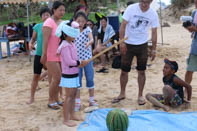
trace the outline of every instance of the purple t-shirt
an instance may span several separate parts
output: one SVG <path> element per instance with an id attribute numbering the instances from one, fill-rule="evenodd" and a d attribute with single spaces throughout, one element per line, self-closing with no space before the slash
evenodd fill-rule
<path id="1" fill-rule="evenodd" d="M 77 55 L 77 48 L 76 48 L 74 43 L 69 43 L 65 40 L 63 40 L 57 51 L 57 54 L 61 54 L 60 55 L 61 62 L 62 74 L 72 75 L 73 74 L 78 74 L 79 72 L 79 67 L 77 67 L 78 56 Z"/>

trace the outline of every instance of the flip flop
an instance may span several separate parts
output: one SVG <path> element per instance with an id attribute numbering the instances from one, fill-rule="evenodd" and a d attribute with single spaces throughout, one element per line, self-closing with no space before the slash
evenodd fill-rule
<path id="1" fill-rule="evenodd" d="M 95 72 L 100 73 L 108 73 L 108 69 L 104 68 L 101 69 Z"/>
<path id="2" fill-rule="evenodd" d="M 114 98 L 112 101 L 112 103 L 116 103 L 120 102 L 120 101 L 125 99 L 125 97 L 120 98 L 116 97 L 118 98 Z"/>
<path id="3" fill-rule="evenodd" d="M 54 103 L 48 104 L 48 108 L 55 110 L 61 109 L 59 108 L 61 107 L 57 106 L 59 104 L 56 102 Z"/>
<path id="4" fill-rule="evenodd" d="M 85 114 L 86 113 L 89 113 L 94 111 L 100 108 L 97 106 L 90 106 L 92 107 L 88 107 L 84 109 Z"/>
<path id="5" fill-rule="evenodd" d="M 63 105 L 64 102 L 57 101 L 59 102 L 56 103 L 60 106 L 64 106 Z"/>
<path id="6" fill-rule="evenodd" d="M 145 105 L 146 103 L 145 99 L 143 97 L 139 97 L 138 100 L 138 105 Z"/>

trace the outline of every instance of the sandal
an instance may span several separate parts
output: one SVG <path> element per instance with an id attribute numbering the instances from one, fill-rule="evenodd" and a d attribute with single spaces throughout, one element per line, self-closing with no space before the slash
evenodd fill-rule
<path id="1" fill-rule="evenodd" d="M 138 105 L 142 105 L 146 104 L 146 102 L 144 98 L 143 97 L 139 97 L 138 100 Z"/>
<path id="2" fill-rule="evenodd" d="M 98 106 L 98 104 L 94 101 L 90 102 L 89 101 L 89 106 Z"/>
<path id="3" fill-rule="evenodd" d="M 108 69 L 104 68 L 102 68 L 99 70 L 95 72 L 102 73 L 108 73 Z"/>
<path id="4" fill-rule="evenodd" d="M 112 101 L 112 103 L 116 103 L 120 102 L 120 101 L 125 99 L 125 97 L 120 98 L 116 97 L 118 98 L 114 98 Z"/>
<path id="5" fill-rule="evenodd" d="M 81 107 L 80 103 L 76 103 L 75 106 L 74 110 L 76 111 L 74 112 L 79 112 L 81 108 Z"/>
<path id="6" fill-rule="evenodd" d="M 48 104 L 48 108 L 55 110 L 61 109 L 59 108 L 61 107 L 57 106 L 59 104 L 56 102 L 54 103 Z"/>
<path id="7" fill-rule="evenodd" d="M 64 106 L 63 105 L 64 102 L 57 101 L 59 102 L 56 103 L 60 106 Z"/>

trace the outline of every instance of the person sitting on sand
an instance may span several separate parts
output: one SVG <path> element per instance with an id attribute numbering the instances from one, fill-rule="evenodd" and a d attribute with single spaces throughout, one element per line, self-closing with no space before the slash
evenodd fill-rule
<path id="1" fill-rule="evenodd" d="M 114 40 L 115 32 L 113 28 L 109 23 L 109 21 L 107 17 L 103 16 L 101 19 L 100 23 L 101 23 L 99 28 L 98 31 L 98 40 L 97 45 L 96 45 L 94 50 L 93 53 L 95 55 L 99 53 L 105 49 L 111 46 L 112 46 L 112 42 L 109 41 L 112 41 L 113 38 Z M 96 72 L 101 73 L 108 73 L 108 69 L 106 67 L 106 61 L 105 56 L 106 58 L 105 54 L 104 54 L 100 56 L 101 64 L 101 69 Z"/>
<path id="2" fill-rule="evenodd" d="M 56 31 L 56 35 L 61 38 L 60 45 L 57 51 L 57 55 L 60 55 L 61 61 L 61 66 L 62 74 L 60 83 L 60 87 L 65 88 L 66 94 L 66 95 L 63 106 L 64 120 L 64 124 L 70 127 L 75 126 L 76 126 L 76 123 L 70 120 L 75 120 L 79 121 L 83 119 L 80 116 L 76 115 L 74 110 L 75 104 L 75 100 L 77 92 L 77 90 L 80 86 L 79 73 L 79 67 L 82 67 L 88 64 L 88 61 L 86 60 L 79 61 L 78 58 L 77 53 L 77 49 L 74 42 L 73 42 L 78 35 L 80 34 L 79 25 L 77 22 L 73 21 L 71 24 L 67 22 L 62 22 L 58 27 Z"/>
<path id="3" fill-rule="evenodd" d="M 41 64 L 40 60 L 42 55 L 43 39 L 43 35 L 42 31 L 43 23 L 45 20 L 51 16 L 51 12 L 49 8 L 42 8 L 40 12 L 40 16 L 43 22 L 35 25 L 33 28 L 34 32 L 33 30 L 33 35 L 30 42 L 30 49 L 31 51 L 34 47 L 35 41 L 37 41 L 36 56 L 35 54 L 34 63 L 34 74 L 33 79 L 31 85 L 31 96 L 29 102 L 26 103 L 28 104 L 32 104 L 34 101 L 35 92 L 38 85 L 38 81 L 44 78 L 47 74 L 47 72 L 43 73 L 45 74 L 40 75 L 42 71 L 43 65 L 44 64 Z"/>
<path id="4" fill-rule="evenodd" d="M 163 81 L 164 85 L 163 90 L 163 94 L 152 94 L 150 93 L 146 94 L 146 99 L 154 105 L 162 108 L 166 111 L 168 111 L 170 110 L 169 106 L 173 107 L 177 107 L 185 102 L 186 102 L 190 103 L 191 97 L 192 89 L 191 85 L 188 84 L 182 80 L 177 76 L 174 74 L 176 73 L 178 69 L 178 65 L 176 61 L 171 61 L 167 59 L 164 60 L 165 64 L 163 70 L 163 76 L 164 74 Z M 187 101 L 185 100 L 184 99 L 184 95 L 183 88 L 184 86 L 186 90 L 187 88 L 188 93 L 187 97 Z"/>

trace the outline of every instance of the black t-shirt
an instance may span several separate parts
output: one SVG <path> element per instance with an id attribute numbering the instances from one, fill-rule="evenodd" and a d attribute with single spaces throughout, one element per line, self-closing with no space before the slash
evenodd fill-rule
<path id="1" fill-rule="evenodd" d="M 105 32 L 104 32 L 102 28 L 100 33 L 98 33 L 98 39 L 102 40 L 101 41 L 102 44 L 103 42 Z"/>
<path id="2" fill-rule="evenodd" d="M 183 88 L 182 86 L 178 85 L 175 83 L 174 82 L 174 78 L 177 77 L 174 73 L 169 80 L 168 78 L 167 80 L 167 77 L 163 77 L 163 82 L 165 85 L 169 85 L 170 86 L 175 90 L 176 90 L 178 95 L 182 98 L 182 101 L 184 99 L 184 95 Z"/>

